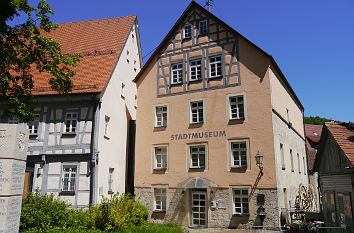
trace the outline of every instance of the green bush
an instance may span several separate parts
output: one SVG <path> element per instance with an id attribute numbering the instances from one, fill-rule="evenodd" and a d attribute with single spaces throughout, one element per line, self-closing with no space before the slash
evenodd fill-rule
<path id="1" fill-rule="evenodd" d="M 108 231 L 117 230 L 121 230 L 133 226 L 140 225 L 146 221 L 148 216 L 148 212 L 146 207 L 136 202 L 134 198 L 129 194 L 114 194 L 111 199 L 103 198 L 100 204 L 95 207 L 91 208 L 89 212 L 89 218 L 88 227 L 95 229 L 99 229 Z"/>
<path id="2" fill-rule="evenodd" d="M 184 233 L 184 231 L 182 228 L 175 224 L 144 224 L 140 226 L 137 226 L 125 229 L 125 230 L 120 231 L 120 233 Z"/>
<path id="3" fill-rule="evenodd" d="M 86 226 L 88 219 L 87 212 L 79 210 L 68 209 L 69 205 L 62 201 L 55 199 L 53 195 L 41 195 L 37 193 L 30 193 L 27 198 L 23 200 L 20 220 L 20 231 L 23 231 L 31 229 L 39 231 L 43 231 L 57 227 L 64 228 Z"/>

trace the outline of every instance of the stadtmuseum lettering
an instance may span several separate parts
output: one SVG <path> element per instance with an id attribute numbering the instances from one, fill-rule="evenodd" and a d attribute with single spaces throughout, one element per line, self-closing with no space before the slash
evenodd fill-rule
<path id="1" fill-rule="evenodd" d="M 210 131 L 202 132 L 190 133 L 176 134 L 172 134 L 170 138 L 170 140 L 178 140 L 195 139 L 207 138 L 218 137 L 226 137 L 226 133 L 224 129 L 223 131 Z"/>

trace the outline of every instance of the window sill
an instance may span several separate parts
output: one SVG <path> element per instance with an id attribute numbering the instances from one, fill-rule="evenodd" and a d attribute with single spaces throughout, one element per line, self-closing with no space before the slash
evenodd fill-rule
<path id="1" fill-rule="evenodd" d="M 204 172 L 205 171 L 205 167 L 198 167 L 200 168 L 195 167 L 191 167 L 190 169 L 189 167 L 189 172 Z"/>
<path id="2" fill-rule="evenodd" d="M 245 167 L 230 167 L 230 172 L 246 172 L 247 168 L 247 166 L 243 166 Z"/>
<path id="3" fill-rule="evenodd" d="M 153 170 L 158 172 L 161 171 L 166 171 L 168 169 L 166 168 L 154 168 Z"/>
<path id="4" fill-rule="evenodd" d="M 167 126 L 155 126 L 153 131 L 162 131 L 166 130 Z"/>
<path id="5" fill-rule="evenodd" d="M 202 82 L 202 78 L 199 79 L 189 80 L 189 83 L 198 83 Z"/>
<path id="6" fill-rule="evenodd" d="M 74 196 L 75 195 L 75 191 L 61 191 L 59 194 L 59 196 Z"/>
<path id="7" fill-rule="evenodd" d="M 208 36 L 209 33 L 207 31 L 206 33 L 202 33 L 198 34 L 198 38 L 201 37 Z"/>
<path id="8" fill-rule="evenodd" d="M 189 128 L 198 128 L 203 126 L 204 122 L 192 123 L 190 121 L 189 126 Z"/>
<path id="9" fill-rule="evenodd" d="M 166 210 L 154 210 L 153 213 L 166 213 Z"/>
<path id="10" fill-rule="evenodd" d="M 63 134 L 62 132 L 62 137 L 75 137 L 76 136 L 76 132 L 64 132 Z"/>
<path id="11" fill-rule="evenodd" d="M 237 119 L 229 119 L 228 124 L 229 125 L 240 124 L 244 123 L 245 119 L 246 118 L 241 118 Z"/>
<path id="12" fill-rule="evenodd" d="M 170 86 L 178 86 L 183 84 L 183 82 L 180 82 L 176 83 L 171 83 Z"/>
<path id="13" fill-rule="evenodd" d="M 192 37 L 187 37 L 182 39 L 182 43 L 188 41 L 192 39 Z"/>
<path id="14" fill-rule="evenodd" d="M 209 77 L 209 80 L 218 79 L 222 79 L 223 77 L 223 75 L 219 75 L 221 76 Z"/>
<path id="15" fill-rule="evenodd" d="M 250 214 L 236 213 L 234 213 L 233 216 L 236 217 L 249 217 L 250 215 Z"/>
<path id="16" fill-rule="evenodd" d="M 36 134 L 30 134 L 29 136 L 29 140 L 38 140 L 38 135 Z"/>

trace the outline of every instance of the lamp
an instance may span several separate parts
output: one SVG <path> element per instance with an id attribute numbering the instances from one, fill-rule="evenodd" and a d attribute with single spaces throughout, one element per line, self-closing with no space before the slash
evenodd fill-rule
<path id="1" fill-rule="evenodd" d="M 256 163 L 258 166 L 260 170 L 261 174 L 263 174 L 263 155 L 260 154 L 259 151 L 258 151 L 255 157 L 256 161 Z"/>

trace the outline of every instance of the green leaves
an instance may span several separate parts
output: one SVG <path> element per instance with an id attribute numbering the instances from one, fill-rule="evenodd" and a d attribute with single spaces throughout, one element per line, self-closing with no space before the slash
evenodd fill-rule
<path id="1" fill-rule="evenodd" d="M 62 94 L 66 94 L 72 91 L 73 87 L 72 77 L 75 75 L 75 71 L 71 69 L 76 66 L 81 55 L 77 54 L 62 54 L 60 43 L 52 40 L 41 35 L 41 30 L 48 32 L 56 29 L 58 26 L 51 23 L 49 16 L 55 13 L 46 2 L 45 0 L 40 0 L 37 7 L 33 7 L 29 5 L 27 0 L 4 0 L 0 5 L 5 11 L 0 16 L 0 35 L 2 39 L 0 43 L 0 104 L 5 104 L 6 106 L 4 113 L 9 116 L 15 116 L 26 122 L 33 120 L 34 117 L 33 112 L 35 101 L 32 95 L 32 90 L 34 86 L 32 72 L 34 68 L 41 72 L 49 72 L 52 76 L 48 81 L 52 89 Z M 9 21 L 21 14 L 28 15 L 23 23 L 13 26 L 9 26 Z"/>

